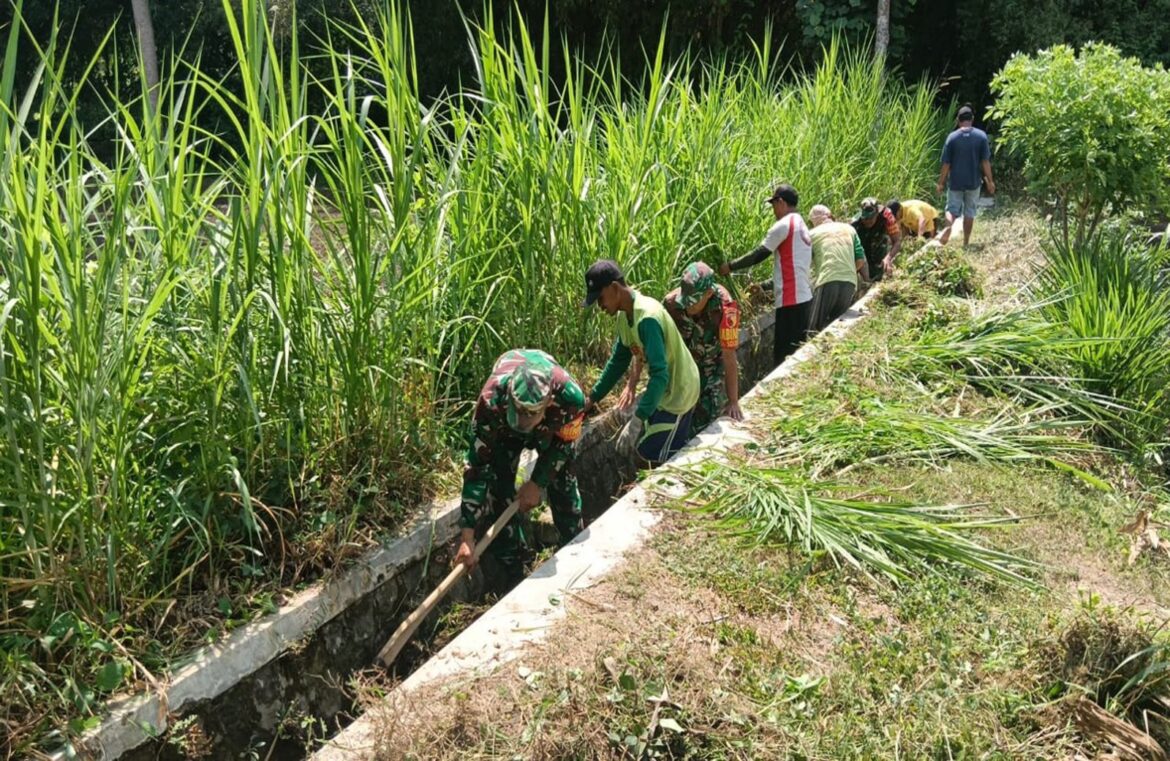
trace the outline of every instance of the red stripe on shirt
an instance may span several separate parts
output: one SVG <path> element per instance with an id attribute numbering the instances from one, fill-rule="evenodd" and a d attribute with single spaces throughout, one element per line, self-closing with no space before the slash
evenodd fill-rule
<path id="1" fill-rule="evenodd" d="M 884 206 L 882 209 L 887 235 L 892 238 L 896 236 L 900 233 L 899 223 L 891 210 Z"/>
<path id="2" fill-rule="evenodd" d="M 782 306 L 790 306 L 796 304 L 796 292 L 797 288 L 793 252 L 793 241 L 796 233 L 795 224 L 790 221 L 788 235 L 778 248 L 776 254 L 779 259 L 782 283 Z"/>

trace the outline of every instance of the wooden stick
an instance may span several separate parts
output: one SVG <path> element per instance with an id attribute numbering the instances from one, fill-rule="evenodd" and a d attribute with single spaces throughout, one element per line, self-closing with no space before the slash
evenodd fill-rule
<path id="1" fill-rule="evenodd" d="M 1116 717 L 1082 695 L 1074 702 L 1074 718 L 1078 726 L 1087 734 L 1095 738 L 1103 739 L 1112 744 L 1120 754 L 1122 758 L 1152 761 L 1166 761 L 1167 755 L 1164 749 L 1148 734 L 1129 722 Z"/>
<path id="2" fill-rule="evenodd" d="M 398 627 L 390 639 L 379 652 L 378 658 L 387 668 L 391 665 L 423 620 L 450 591 L 466 572 L 467 568 L 463 562 L 459 562 L 442 581 L 427 597 Z M 474 548 L 474 556 L 477 560 L 515 514 L 519 507 L 519 502 L 514 499 L 487 531 Z"/>

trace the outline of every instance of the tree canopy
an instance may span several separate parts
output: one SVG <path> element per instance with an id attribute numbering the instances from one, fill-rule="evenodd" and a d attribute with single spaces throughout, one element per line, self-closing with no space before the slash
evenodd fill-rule
<path id="1" fill-rule="evenodd" d="M 654 47 L 665 21 L 669 51 L 677 53 L 686 48 L 708 55 L 748 51 L 769 23 L 785 54 L 797 65 L 813 64 L 822 46 L 835 34 L 850 39 L 872 39 L 876 31 L 876 0 L 783 0 L 766 4 L 752 0 L 557 0 L 406 0 L 412 13 L 422 93 L 433 96 L 474 76 L 463 18 L 480 19 L 487 6 L 501 22 L 517 12 L 531 25 L 541 25 L 547 10 L 551 30 L 588 55 L 620 55 L 624 71 L 635 71 L 647 46 Z M 895 0 L 890 3 L 889 61 L 910 78 L 928 75 L 948 82 L 943 94 L 986 105 L 991 78 L 1016 51 L 1028 52 L 1062 43 L 1078 47 L 1093 40 L 1108 43 L 1148 64 L 1170 62 L 1170 0 L 1123 0 L 1108 4 L 1076 0 Z M 33 39 L 45 43 L 56 26 L 72 43 L 66 74 L 80 74 L 113 25 L 114 39 L 97 61 L 98 81 L 111 86 L 138 77 L 136 43 L 130 0 L 38 0 L 24 3 L 23 18 Z M 230 58 L 221 0 L 149 0 L 163 67 L 178 50 L 201 51 L 202 65 L 223 76 L 215 67 Z M 308 56 L 314 42 L 326 34 L 326 19 L 345 21 L 368 13 L 387 0 L 297 0 L 272 2 L 275 23 L 290 28 L 295 17 Z M 37 52 L 26 43 L 18 60 L 17 82 L 35 68 Z M 11 22 L 14 0 L 0 0 L 0 26 Z"/>

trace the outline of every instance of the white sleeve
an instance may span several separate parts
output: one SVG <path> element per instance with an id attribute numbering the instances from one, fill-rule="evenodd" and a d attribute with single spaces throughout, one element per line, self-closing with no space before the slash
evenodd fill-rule
<path id="1" fill-rule="evenodd" d="M 769 229 L 761 244 L 770 251 L 775 252 L 781 244 L 790 235 L 790 220 L 793 215 L 790 214 L 779 220 Z"/>

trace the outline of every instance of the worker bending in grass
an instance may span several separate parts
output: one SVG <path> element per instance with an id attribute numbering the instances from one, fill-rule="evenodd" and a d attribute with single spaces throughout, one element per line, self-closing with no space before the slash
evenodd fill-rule
<path id="1" fill-rule="evenodd" d="M 514 499 L 519 501 L 519 512 L 489 546 L 488 552 L 501 566 L 508 580 L 522 579 L 528 546 L 526 513 L 541 502 L 543 490 L 547 492 L 554 522 L 563 543 L 570 541 L 582 528 L 581 503 L 577 481 L 570 469 L 582 429 L 586 399 L 581 385 L 548 354 L 534 349 L 509 350 L 498 359 L 476 402 L 465 462 L 461 500 L 461 540 L 454 560 L 473 568 L 476 527 L 490 525 Z M 516 484 L 520 455 L 525 448 L 539 453 L 530 478 L 517 490 Z"/>
<path id="2" fill-rule="evenodd" d="M 725 414 L 735 420 L 743 420 L 739 404 L 737 351 L 739 346 L 740 309 L 725 287 L 715 283 L 715 271 L 703 261 L 689 264 L 684 272 L 679 286 L 667 294 L 663 302 L 697 365 L 700 379 L 699 400 L 694 412 L 693 427 L 697 430 L 704 428 L 712 421 Z M 634 403 L 641 363 L 636 361 L 618 406 L 625 410 Z"/>
<path id="3" fill-rule="evenodd" d="M 797 350 L 806 337 L 810 320 L 813 295 L 810 278 L 811 256 L 811 240 L 807 226 L 798 211 L 799 196 L 792 186 L 786 183 L 777 186 L 765 202 L 771 206 L 775 221 L 758 247 L 740 258 L 720 265 L 720 275 L 727 276 L 734 271 L 751 267 L 771 257 L 773 262 L 773 286 L 775 303 L 775 319 L 773 353 L 773 365 L 778 366 L 788 356 Z"/>
<path id="4" fill-rule="evenodd" d="M 674 322 L 662 304 L 628 286 L 621 270 L 614 261 L 602 260 L 593 264 L 586 273 L 586 307 L 596 303 L 609 315 L 615 317 L 617 339 L 601 377 L 590 392 L 586 401 L 586 411 L 591 409 L 606 396 L 630 366 L 632 358 L 636 357 L 648 368 L 649 376 L 645 392 L 619 437 L 619 449 L 626 451 L 635 450 L 638 456 L 652 465 L 661 464 L 675 454 L 689 439 L 694 408 L 699 396 L 699 371 Z"/>
<path id="5" fill-rule="evenodd" d="M 927 240 L 935 238 L 936 232 L 936 222 L 941 216 L 940 211 L 925 201 L 912 199 L 904 201 L 891 200 L 885 205 L 894 215 L 899 224 L 904 235 L 916 236 Z M 940 243 L 945 245 L 949 239 L 952 227 L 947 225 L 938 239 Z"/>
<path id="6" fill-rule="evenodd" d="M 846 312 L 855 299 L 859 283 L 868 283 L 868 266 L 861 240 L 852 225 L 835 221 L 830 209 L 826 205 L 817 204 L 810 209 L 811 234 L 813 253 L 813 277 L 815 285 L 810 333 L 818 333 Z"/>

